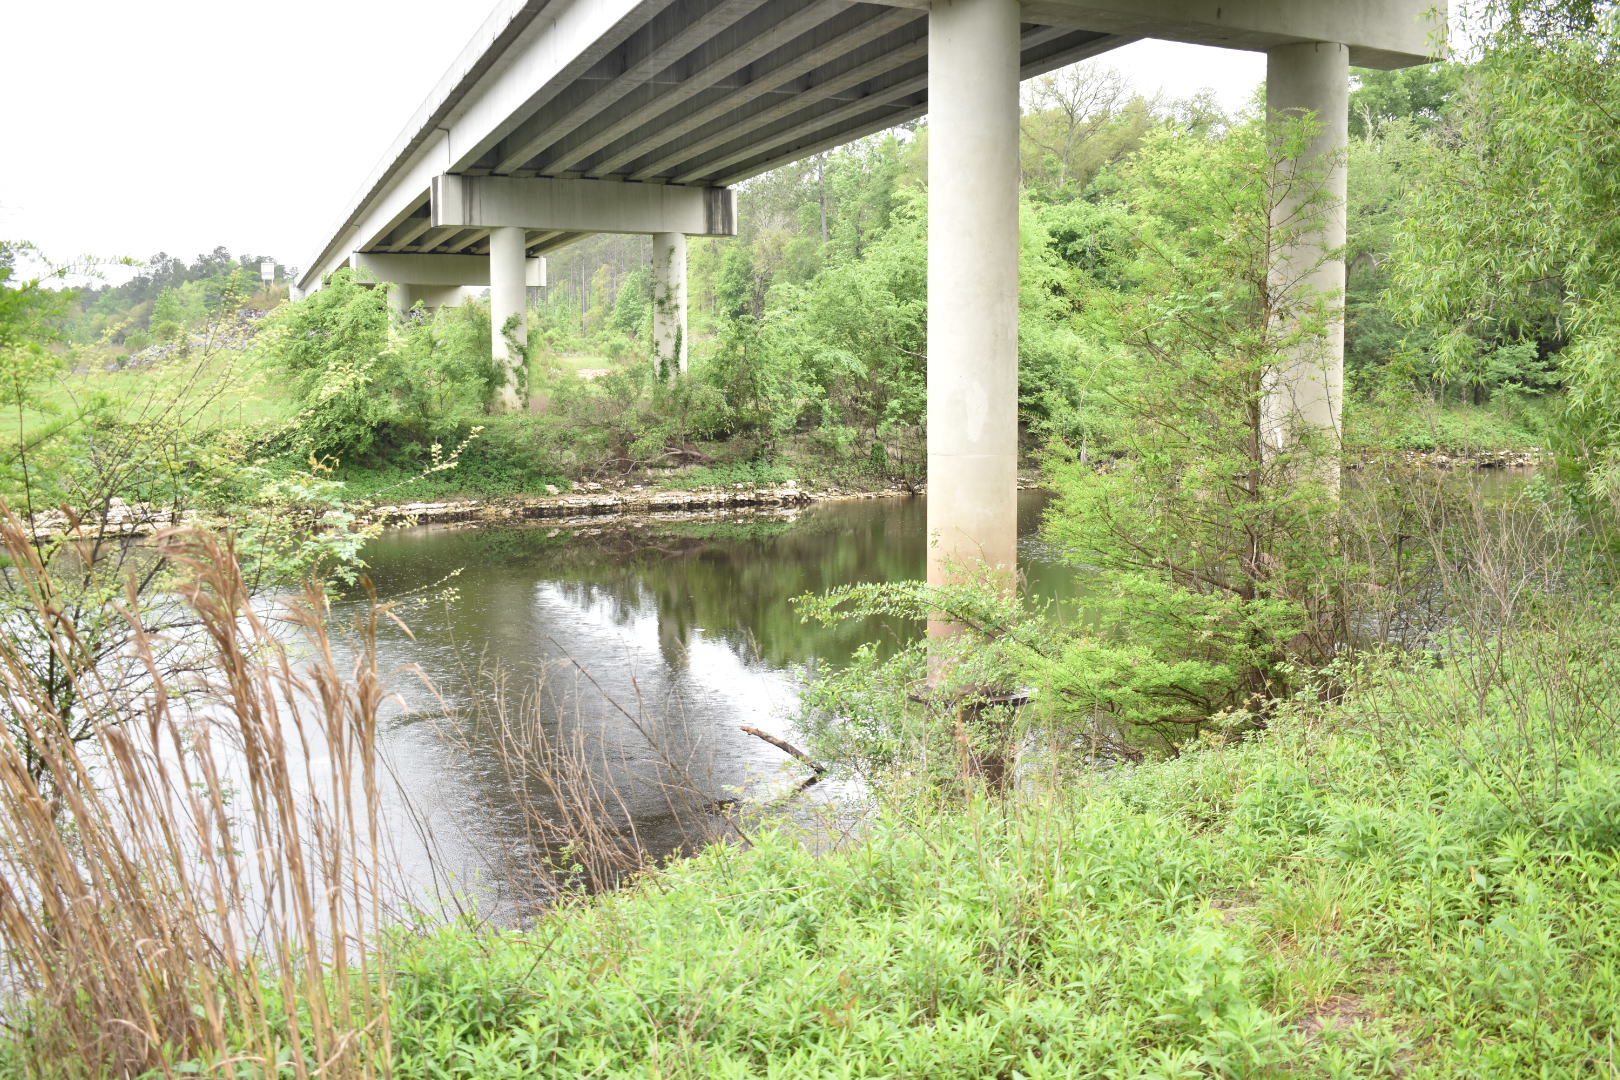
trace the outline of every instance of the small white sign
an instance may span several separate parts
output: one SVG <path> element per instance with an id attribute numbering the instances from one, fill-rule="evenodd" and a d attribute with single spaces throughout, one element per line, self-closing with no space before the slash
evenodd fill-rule
<path id="1" fill-rule="evenodd" d="M 273 260 L 262 260 L 260 266 L 261 280 L 267 283 L 272 283 L 275 279 L 275 271 L 276 265 Z"/>

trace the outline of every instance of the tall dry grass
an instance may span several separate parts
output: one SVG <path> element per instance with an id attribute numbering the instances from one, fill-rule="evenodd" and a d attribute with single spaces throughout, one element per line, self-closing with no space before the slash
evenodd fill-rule
<path id="1" fill-rule="evenodd" d="M 143 600 L 133 587 L 116 612 L 129 625 L 128 647 L 148 674 L 140 694 L 106 684 L 71 622 L 54 606 L 49 574 L 20 522 L 8 512 L 0 522 L 0 540 L 38 614 L 51 653 L 72 673 L 77 717 L 64 716 L 26 659 L 31 653 L 14 634 L 0 634 L 0 704 L 7 730 L 0 743 L 0 996 L 4 1004 L 0 1073 L 45 1078 L 205 1075 L 358 1078 L 388 1074 L 388 978 L 366 944 L 383 923 L 384 839 L 379 830 L 378 712 L 385 695 L 377 676 L 374 611 L 353 663 L 343 665 L 332 650 L 323 597 L 317 592 L 256 608 L 227 542 L 204 532 L 177 532 L 158 541 L 180 584 L 172 596 Z M 179 682 L 156 660 L 171 645 L 153 625 L 194 624 L 197 661 Z M 175 620 L 173 604 L 195 618 Z"/>

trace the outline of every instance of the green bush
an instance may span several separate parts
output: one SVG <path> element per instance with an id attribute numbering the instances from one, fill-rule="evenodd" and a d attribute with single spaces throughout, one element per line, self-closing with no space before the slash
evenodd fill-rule
<path id="1" fill-rule="evenodd" d="M 488 309 L 479 304 L 442 308 L 430 318 L 413 316 L 397 327 L 383 289 L 367 286 L 344 269 L 334 274 L 327 285 L 306 299 L 280 307 L 270 317 L 256 344 L 260 362 L 294 380 L 300 414 L 272 440 L 301 455 L 377 461 L 401 443 L 448 437 L 464 429 L 469 419 L 483 414 L 501 378 L 492 358 Z"/>

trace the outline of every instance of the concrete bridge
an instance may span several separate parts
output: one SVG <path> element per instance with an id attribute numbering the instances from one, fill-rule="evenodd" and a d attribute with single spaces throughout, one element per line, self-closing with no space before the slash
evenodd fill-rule
<path id="1" fill-rule="evenodd" d="M 654 359 L 666 372 L 686 369 L 685 237 L 736 234 L 735 184 L 793 160 L 928 113 L 928 405 L 931 577 L 941 580 L 948 566 L 980 563 L 1011 570 L 1015 562 L 1019 82 L 1144 37 L 1266 52 L 1269 109 L 1316 115 L 1321 128 L 1304 155 L 1324 162 L 1336 206 L 1320 231 L 1278 256 L 1278 272 L 1335 296 L 1343 292 L 1344 199 L 1349 65 L 1389 69 L 1428 61 L 1445 23 L 1442 0 L 1221 0 L 523 0 L 503 0 L 414 116 L 297 284 L 310 292 L 335 270 L 352 265 L 398 285 L 401 302 L 444 303 L 459 285 L 490 285 L 496 354 L 512 372 L 501 402 L 515 408 L 518 384 L 508 339 L 526 340 L 526 287 L 543 281 L 543 254 L 596 232 L 646 233 L 654 236 Z M 1342 323 L 1334 323 L 1322 348 L 1304 357 L 1272 389 L 1273 432 L 1280 443 L 1303 425 L 1337 428 L 1342 380 Z"/>

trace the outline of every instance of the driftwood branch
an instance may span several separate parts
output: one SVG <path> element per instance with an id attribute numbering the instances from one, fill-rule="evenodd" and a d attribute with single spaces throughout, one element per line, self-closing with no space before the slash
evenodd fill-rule
<path id="1" fill-rule="evenodd" d="M 740 730 L 761 739 L 806 764 L 819 777 L 826 772 L 826 767 L 817 762 L 801 750 L 789 743 L 752 726 L 742 725 Z"/>

